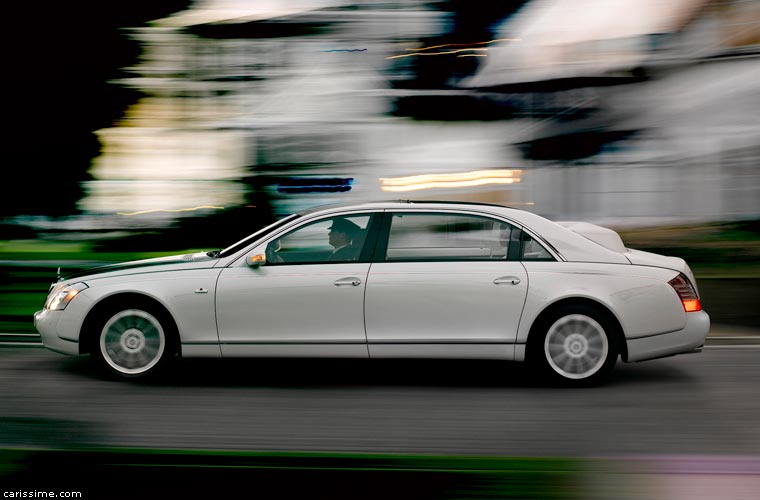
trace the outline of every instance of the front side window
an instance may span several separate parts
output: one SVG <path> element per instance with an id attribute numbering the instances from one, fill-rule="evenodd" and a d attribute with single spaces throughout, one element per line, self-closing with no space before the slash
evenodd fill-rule
<path id="1" fill-rule="evenodd" d="M 266 227 L 259 230 L 243 239 L 224 249 L 220 250 L 218 256 L 221 257 L 226 257 L 235 253 L 241 250 L 257 239 L 263 237 L 266 233 L 274 231 L 296 219 L 301 216 L 298 214 L 292 214 Z"/>
<path id="2" fill-rule="evenodd" d="M 458 214 L 405 214 L 393 214 L 391 220 L 385 261 L 439 261 L 480 260 L 505 260 L 509 259 L 510 239 L 514 228 L 508 223 L 484 217 Z"/>
<path id="3" fill-rule="evenodd" d="M 324 219 L 302 226 L 274 240 L 267 245 L 266 252 L 266 265 L 328 263 L 355 262 L 360 260 L 371 215 L 352 215 Z"/>

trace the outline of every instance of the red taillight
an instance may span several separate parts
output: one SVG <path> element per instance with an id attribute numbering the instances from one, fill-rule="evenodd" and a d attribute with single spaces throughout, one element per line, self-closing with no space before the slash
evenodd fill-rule
<path id="1" fill-rule="evenodd" d="M 701 305 L 699 299 L 694 300 L 682 301 L 682 303 L 686 312 L 692 312 L 701 310 Z"/>
<path id="2" fill-rule="evenodd" d="M 701 310 L 701 304 L 698 296 L 695 290 L 687 278 L 682 273 L 668 282 L 674 289 L 679 296 L 680 299 L 686 312 L 692 312 Z"/>

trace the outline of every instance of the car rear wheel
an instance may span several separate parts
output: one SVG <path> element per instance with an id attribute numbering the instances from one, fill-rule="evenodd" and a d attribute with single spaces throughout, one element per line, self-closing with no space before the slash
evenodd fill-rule
<path id="1" fill-rule="evenodd" d="M 174 353 L 173 333 L 170 327 L 170 322 L 157 311 L 146 307 L 115 309 L 105 315 L 100 323 L 97 332 L 95 345 L 92 346 L 91 352 L 96 362 L 112 374 L 120 378 L 136 379 L 149 377 L 162 371 Z"/>
<path id="2" fill-rule="evenodd" d="M 553 381 L 575 386 L 592 385 L 600 382 L 608 376 L 617 361 L 619 350 L 614 324 L 604 315 L 593 308 L 576 306 L 572 308 L 564 307 L 543 319 L 537 332 L 539 335 L 530 347 L 534 364 L 546 378 Z"/>

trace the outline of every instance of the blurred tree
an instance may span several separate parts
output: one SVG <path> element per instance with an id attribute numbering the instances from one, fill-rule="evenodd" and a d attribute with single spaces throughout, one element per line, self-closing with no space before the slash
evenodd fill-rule
<path id="1" fill-rule="evenodd" d="M 3 8 L 6 25 L 3 35 L 6 55 L 4 70 L 3 94 L 6 114 L 3 185 L 5 191 L 0 204 L 0 217 L 19 215 L 69 215 L 77 212 L 76 203 L 82 196 L 81 182 L 88 179 L 91 160 L 100 153 L 100 145 L 94 131 L 112 125 L 140 95 L 136 90 L 122 87 L 109 81 L 126 76 L 124 68 L 137 63 L 141 52 L 138 42 L 128 38 L 124 28 L 135 27 L 184 9 L 190 4 L 191 0 L 136 0 L 123 4 L 91 0 L 75 0 L 68 2 L 11 2 Z"/>
<path id="2" fill-rule="evenodd" d="M 434 6 L 448 13 L 445 31 L 437 35 L 420 39 L 420 47 L 432 47 L 427 53 L 441 52 L 440 56 L 405 57 L 397 59 L 392 69 L 394 74 L 405 74 L 405 78 L 392 81 L 393 86 L 400 89 L 416 90 L 421 89 L 456 89 L 459 81 L 475 74 L 480 64 L 480 57 L 466 57 L 459 53 L 446 53 L 457 49 L 474 48 L 482 49 L 492 45 L 483 43 L 498 38 L 498 26 L 523 7 L 530 0 L 483 1 L 461 0 L 444 0 Z M 514 111 L 509 104 L 490 99 L 483 99 L 473 95 L 410 95 L 397 98 L 392 103 L 391 114 L 419 119 L 448 120 L 496 120 L 509 118 Z"/>
<path id="3" fill-rule="evenodd" d="M 192 249 L 220 249 L 230 245 L 246 237 L 260 229 L 274 222 L 277 218 L 272 209 L 271 196 L 267 193 L 265 185 L 269 181 L 264 176 L 252 174 L 239 180 L 246 186 L 246 201 L 244 205 L 230 208 L 203 216 L 191 216 L 178 219 L 169 227 L 141 231 L 133 230 L 127 235 L 120 238 L 99 240 L 94 247 L 97 252 L 166 251 L 184 251 Z"/>
<path id="4" fill-rule="evenodd" d="M 467 0 L 445 0 L 435 5 L 436 8 L 449 13 L 447 25 L 444 32 L 438 35 L 420 39 L 421 47 L 430 47 L 448 44 L 459 44 L 455 47 L 442 47 L 441 51 L 464 48 L 466 46 L 478 48 L 488 48 L 486 44 L 475 45 L 479 42 L 486 42 L 496 38 L 499 25 L 523 7 L 530 0 L 504 0 L 500 1 L 484 0 L 479 1 Z M 410 78 L 393 82 L 397 88 L 420 89 L 437 89 L 454 88 L 457 81 L 474 74 L 479 65 L 478 57 L 459 57 L 459 53 L 433 57 L 412 57 L 397 59 L 399 65 L 409 69 Z M 393 68 L 395 73 L 399 68 Z"/>

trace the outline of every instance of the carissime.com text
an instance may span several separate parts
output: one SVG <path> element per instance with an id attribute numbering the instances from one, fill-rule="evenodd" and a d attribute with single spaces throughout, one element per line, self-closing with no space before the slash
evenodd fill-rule
<path id="1" fill-rule="evenodd" d="M 41 499 L 46 498 L 82 498 L 82 493 L 74 491 L 62 491 L 58 492 L 52 491 L 22 490 L 15 491 L 3 491 L 3 498 L 25 498 L 32 499 L 37 498 Z"/>

